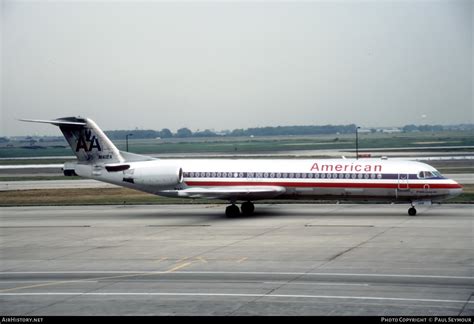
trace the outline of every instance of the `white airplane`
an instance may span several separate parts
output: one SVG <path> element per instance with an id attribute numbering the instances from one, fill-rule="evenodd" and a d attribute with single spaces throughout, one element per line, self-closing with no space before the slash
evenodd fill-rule
<path id="1" fill-rule="evenodd" d="M 407 213 L 412 216 L 416 215 L 414 204 L 435 202 L 459 195 L 463 187 L 453 180 L 443 177 L 435 168 L 423 163 L 411 161 L 393 161 L 381 159 L 209 159 L 160 159 L 119 151 L 92 119 L 76 117 L 67 117 L 53 120 L 41 120 L 21 119 L 30 122 L 49 123 L 59 127 L 77 157 L 77 162 L 65 164 L 64 171 L 65 175 L 76 175 L 101 181 L 162 196 L 186 198 L 209 198 L 229 201 L 231 205 L 226 208 L 226 215 L 232 218 L 241 214 L 250 215 L 255 211 L 253 201 L 264 199 L 285 199 L 364 200 L 378 202 L 403 202 L 412 204 Z M 235 204 L 242 201 L 240 210 Z"/>

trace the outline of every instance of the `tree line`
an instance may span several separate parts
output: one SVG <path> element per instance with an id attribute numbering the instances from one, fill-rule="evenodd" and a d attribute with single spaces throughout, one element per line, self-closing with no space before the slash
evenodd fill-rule
<path id="1" fill-rule="evenodd" d="M 133 134 L 134 138 L 148 139 L 151 138 L 171 138 L 208 137 L 221 137 L 226 136 L 231 137 L 246 136 L 244 137 L 255 136 L 295 135 L 341 134 L 355 133 L 355 127 L 354 123 L 349 125 L 335 125 L 313 126 L 288 126 L 262 127 L 243 129 L 235 129 L 231 131 L 226 131 L 217 133 L 211 130 L 207 129 L 203 131 L 198 131 L 194 132 L 187 128 L 180 128 L 174 133 L 170 130 L 166 128 L 158 131 L 156 130 L 119 130 L 105 131 L 106 135 L 112 139 L 124 139 L 127 134 Z"/>
<path id="2" fill-rule="evenodd" d="M 166 128 L 159 130 L 117 130 L 105 131 L 108 137 L 112 139 L 124 140 L 127 134 L 133 134 L 133 138 L 147 139 L 164 138 L 181 138 L 204 137 L 232 137 L 269 136 L 310 135 L 341 134 L 354 134 L 356 129 L 356 124 L 349 124 L 347 125 L 293 126 L 260 127 L 243 129 L 235 129 L 230 131 L 216 132 L 208 129 L 194 132 L 188 128 L 180 128 L 174 134 L 170 129 Z M 407 125 L 400 128 L 400 131 L 407 132 L 445 131 L 450 130 L 470 131 L 474 130 L 474 124 L 464 124 L 462 125 L 453 125 L 449 126 L 439 125 Z M 374 128 L 372 132 L 378 131 Z"/>

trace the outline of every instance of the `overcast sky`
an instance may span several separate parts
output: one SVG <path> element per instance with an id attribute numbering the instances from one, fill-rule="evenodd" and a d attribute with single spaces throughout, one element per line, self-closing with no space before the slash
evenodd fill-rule
<path id="1" fill-rule="evenodd" d="M 17 1 L 1 0 L 1 136 L 33 134 L 61 134 L 53 126 L 17 122 L 18 118 L 50 119 L 78 115 L 94 119 L 103 129 L 155 129 L 188 127 L 193 130 L 213 129 L 217 130 L 282 125 L 358 124 L 366 127 L 434 123 L 444 124 L 473 123 L 473 0 L 370 1 L 254 2 L 213 2 Z"/>

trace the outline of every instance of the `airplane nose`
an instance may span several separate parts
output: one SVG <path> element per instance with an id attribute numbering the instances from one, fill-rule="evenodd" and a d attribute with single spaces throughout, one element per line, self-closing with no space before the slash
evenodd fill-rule
<path id="1" fill-rule="evenodd" d="M 459 195 L 463 192 L 463 188 L 460 184 L 455 181 L 453 181 L 453 185 L 449 190 L 449 195 L 450 197 L 454 197 Z"/>

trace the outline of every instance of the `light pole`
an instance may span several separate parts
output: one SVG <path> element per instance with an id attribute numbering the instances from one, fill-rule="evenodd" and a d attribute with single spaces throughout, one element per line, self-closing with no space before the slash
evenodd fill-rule
<path id="1" fill-rule="evenodd" d="M 358 160 L 358 129 L 360 129 L 360 127 L 356 126 L 356 160 Z"/>
<path id="2" fill-rule="evenodd" d="M 133 134 L 127 134 L 126 137 L 126 150 L 128 153 L 128 138 L 129 136 L 133 136 Z"/>

